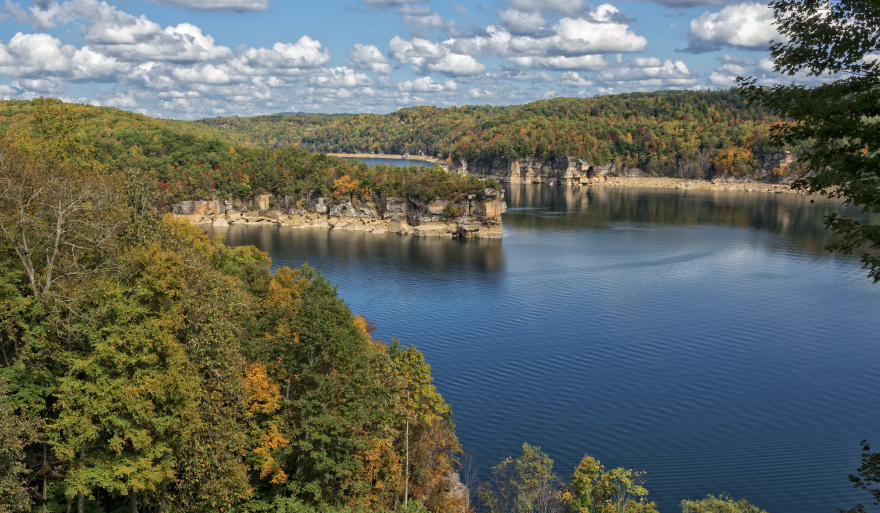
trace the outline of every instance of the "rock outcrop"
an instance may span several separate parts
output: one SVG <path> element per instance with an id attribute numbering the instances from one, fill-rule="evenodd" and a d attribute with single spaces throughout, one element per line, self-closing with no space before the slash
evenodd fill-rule
<path id="1" fill-rule="evenodd" d="M 232 225 L 274 225 L 295 228 L 315 227 L 369 232 L 376 234 L 392 233 L 430 237 L 500 238 L 503 232 L 501 218 L 507 207 L 503 192 L 493 189 L 486 189 L 477 194 L 470 195 L 458 201 L 446 200 L 423 201 L 419 197 L 399 198 L 376 194 L 369 200 L 348 199 L 334 202 L 322 197 L 312 197 L 308 194 L 293 202 L 289 196 L 262 195 L 235 201 L 187 201 L 172 205 L 171 212 L 175 217 L 185 219 L 194 224 L 221 227 Z"/>
<path id="2" fill-rule="evenodd" d="M 463 173 L 468 173 L 481 178 L 493 178 L 500 182 L 507 182 L 517 184 L 526 184 L 539 183 L 569 185 L 575 185 L 588 184 L 605 176 L 612 169 L 610 164 L 600 166 L 588 163 L 582 160 L 569 157 L 558 157 L 554 159 L 544 159 L 533 157 L 505 160 L 497 159 L 490 164 L 481 162 L 471 163 L 463 160 L 454 166 L 454 170 Z"/>

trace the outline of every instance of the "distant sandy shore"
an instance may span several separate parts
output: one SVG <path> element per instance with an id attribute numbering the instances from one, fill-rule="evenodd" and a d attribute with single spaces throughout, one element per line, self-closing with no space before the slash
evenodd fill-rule
<path id="1" fill-rule="evenodd" d="M 584 185 L 602 185 L 612 187 L 640 187 L 663 188 L 690 190 L 719 190 L 753 192 L 783 193 L 806 194 L 801 191 L 792 189 L 789 184 L 776 184 L 760 182 L 747 182 L 743 183 L 658 177 L 599 177 Z"/>
<path id="2" fill-rule="evenodd" d="M 385 154 L 374 154 L 352 153 L 327 153 L 330 155 L 348 158 L 373 158 L 388 159 L 403 160 L 403 155 Z M 424 161 L 432 163 L 441 163 L 443 162 L 435 157 L 428 156 L 410 155 L 404 160 L 413 160 Z"/>

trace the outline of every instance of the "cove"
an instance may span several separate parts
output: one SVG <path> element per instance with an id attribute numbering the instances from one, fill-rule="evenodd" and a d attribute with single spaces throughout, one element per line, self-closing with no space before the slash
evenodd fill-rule
<path id="1" fill-rule="evenodd" d="M 557 473 L 566 478 L 585 453 L 600 459 L 607 469 L 620 466 L 647 471 L 649 496 L 663 512 L 679 511 L 679 501 L 726 492 L 770 511 L 828 512 L 866 502 L 870 497 L 852 489 L 846 476 L 858 468 L 861 438 L 880 442 L 877 362 L 880 358 L 880 285 L 871 285 L 857 258 L 832 255 L 822 249 L 830 240 L 821 218 L 840 203 L 801 195 L 593 187 L 576 189 L 544 185 L 505 185 L 509 211 L 503 216 L 504 238 L 466 241 L 315 229 L 235 226 L 207 230 L 213 235 L 224 234 L 229 245 L 254 244 L 271 255 L 274 266 L 311 264 L 335 284 L 354 312 L 375 322 L 379 338 L 417 345 L 431 364 L 438 388 L 453 408 L 459 440 L 478 457 L 482 479 L 487 479 L 490 467 L 508 454 L 516 456 L 523 441 L 538 445 L 554 459 Z"/>

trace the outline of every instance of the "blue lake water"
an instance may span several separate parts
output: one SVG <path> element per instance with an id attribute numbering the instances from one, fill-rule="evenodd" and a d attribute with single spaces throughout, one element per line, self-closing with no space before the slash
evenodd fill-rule
<path id="1" fill-rule="evenodd" d="M 503 240 L 432 239 L 311 229 L 234 226 L 212 232 L 225 234 L 230 244 L 254 244 L 271 254 L 275 266 L 308 263 L 322 270 L 356 312 L 377 324 L 376 336 L 418 346 L 431 364 L 437 387 L 453 406 L 459 440 L 476 455 L 483 478 L 504 455 L 517 455 L 524 440 L 542 447 L 555 461 L 558 474 L 567 477 L 585 453 L 600 459 L 607 469 L 619 466 L 647 471 L 649 495 L 663 512 L 680 511 L 678 502 L 724 492 L 747 500 L 771 512 L 827 513 L 871 499 L 853 488 L 846 477 L 858 468 L 861 438 L 880 444 L 880 315 L 880 285 L 871 285 L 857 258 L 830 255 L 821 248 L 829 241 L 821 220 L 838 203 L 796 195 L 778 194 L 512 185 L 508 187 Z"/>
<path id="2" fill-rule="evenodd" d="M 414 165 L 417 166 L 433 167 L 434 164 L 423 160 L 407 159 L 374 158 L 364 158 L 342 157 L 347 160 L 357 160 L 365 163 L 371 166 L 376 166 L 380 164 L 403 167 Z"/>

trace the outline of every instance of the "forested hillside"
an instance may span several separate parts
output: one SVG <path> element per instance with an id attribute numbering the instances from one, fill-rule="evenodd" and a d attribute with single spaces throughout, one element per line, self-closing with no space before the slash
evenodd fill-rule
<path id="1" fill-rule="evenodd" d="M 433 386 L 430 368 L 418 350 L 371 339 L 372 325 L 351 311 L 330 283 L 311 267 L 271 269 L 269 257 L 253 247 L 228 247 L 220 236 L 212 241 L 198 228 L 156 212 L 160 189 L 144 168 L 120 167 L 118 160 L 101 158 L 80 133 L 77 113 L 91 112 L 49 99 L 30 102 L 30 116 L 0 137 L 0 512 L 85 512 L 332 511 L 466 511 L 469 497 L 456 489 L 452 474 L 459 449 L 449 407 Z"/>
<path id="2" fill-rule="evenodd" d="M 266 147 L 279 147 L 296 144 L 308 133 L 318 128 L 359 117 L 355 114 L 272 114 L 272 115 L 248 117 L 220 117 L 199 120 L 199 124 L 210 126 L 230 134 L 241 137 L 249 144 Z"/>
<path id="3" fill-rule="evenodd" d="M 374 191 L 403 196 L 417 196 L 425 199 L 456 198 L 494 185 L 473 177 L 463 177 L 417 166 L 403 168 L 388 166 L 371 167 L 355 162 L 290 146 L 279 148 L 257 148 L 240 133 L 229 132 L 201 123 L 161 120 L 112 108 L 70 105 L 67 112 L 78 119 L 76 131 L 84 144 L 93 150 L 90 155 L 101 168 L 112 173 L 135 169 L 148 174 L 161 187 L 162 199 L 170 203 L 185 200 L 244 197 L 263 192 L 297 195 L 310 190 L 317 196 L 371 195 Z M 9 134 L 30 130 L 34 119 L 36 100 L 31 102 L 5 102 L 0 108 L 0 130 Z"/>
<path id="4" fill-rule="evenodd" d="M 444 159 L 490 162 L 496 159 L 507 160 L 530 156 L 550 159 L 559 156 L 571 156 L 596 164 L 616 163 L 622 167 L 638 168 L 648 173 L 677 176 L 697 168 L 700 173 L 717 172 L 734 175 L 753 173 L 762 167 L 764 153 L 783 150 L 764 146 L 766 130 L 780 119 L 758 106 L 746 106 L 736 93 L 728 91 L 693 92 L 687 91 L 663 91 L 651 93 L 634 93 L 587 98 L 556 98 L 518 106 L 412 107 L 384 115 L 280 115 L 257 117 L 247 121 L 218 118 L 199 122 L 211 126 L 228 122 L 227 130 L 245 137 L 253 143 L 292 144 L 315 151 L 362 153 L 415 154 L 419 152 Z"/>

